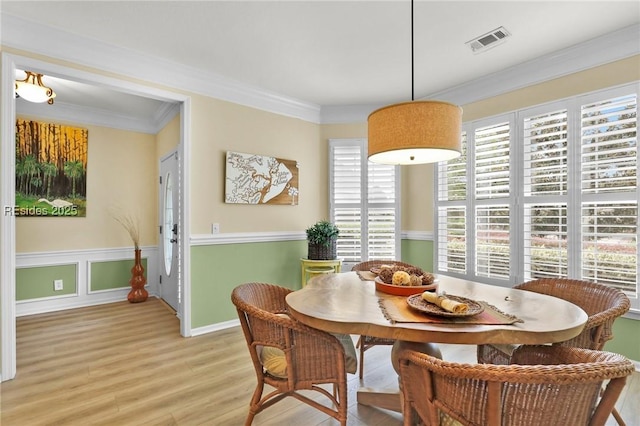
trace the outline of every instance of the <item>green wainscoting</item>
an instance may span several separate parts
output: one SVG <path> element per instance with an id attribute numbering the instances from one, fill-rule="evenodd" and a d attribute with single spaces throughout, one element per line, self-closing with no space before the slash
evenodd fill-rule
<path id="1" fill-rule="evenodd" d="M 97 291 L 129 287 L 129 281 L 132 275 L 131 270 L 134 265 L 134 259 L 129 260 L 91 262 L 90 282 L 89 285 L 90 291 Z M 147 276 L 147 259 L 143 257 L 142 263 L 145 270 L 144 275 L 146 279 Z"/>
<path id="2" fill-rule="evenodd" d="M 298 240 L 294 241 L 249 243 L 195 246 L 191 247 L 191 277 L 192 289 L 191 294 L 192 302 L 191 307 L 192 311 L 191 320 L 193 329 L 239 318 L 230 299 L 231 292 L 237 285 L 248 282 L 263 282 L 276 284 L 296 290 L 300 288 L 300 258 L 307 256 L 307 240 Z"/>
<path id="3" fill-rule="evenodd" d="M 300 258 L 307 255 L 307 240 L 297 241 L 231 244 L 207 245 L 191 247 L 192 312 L 192 328 L 199 328 L 237 319 L 237 314 L 230 300 L 231 291 L 238 285 L 247 282 L 265 282 L 277 284 L 296 290 L 300 288 Z M 632 359 L 640 361 L 640 321 L 620 317 L 614 324 L 614 340 L 607 343 L 605 349 L 613 352 L 620 353 Z M 414 264 L 428 271 L 433 271 L 433 242 L 420 240 L 402 240 L 402 261 Z"/>
<path id="4" fill-rule="evenodd" d="M 640 320 L 637 320 L 625 318 L 619 318 L 614 322 L 613 329 L 613 339 L 606 343 L 604 349 L 607 351 L 618 353 L 623 355 L 629 358 L 640 362 Z"/>
<path id="5" fill-rule="evenodd" d="M 402 257 L 401 261 L 420 267 L 425 271 L 432 272 L 433 270 L 433 241 L 421 240 L 413 240 L 403 239 L 401 243 Z"/>
<path id="6" fill-rule="evenodd" d="M 278 284 L 295 290 L 300 288 L 300 258 L 307 256 L 307 240 L 296 240 L 294 241 L 194 246 L 191 249 L 192 315 L 192 327 L 197 328 L 238 318 L 230 299 L 230 293 L 238 284 L 255 281 Z M 433 243 L 429 241 L 402 240 L 402 260 L 419 266 L 429 271 L 433 270 L 432 251 Z"/>
<path id="7" fill-rule="evenodd" d="M 34 267 L 16 268 L 16 301 L 20 301 L 73 294 L 77 292 L 77 264 Z M 59 291 L 54 291 L 54 280 L 59 280 L 63 280 L 63 289 Z"/>

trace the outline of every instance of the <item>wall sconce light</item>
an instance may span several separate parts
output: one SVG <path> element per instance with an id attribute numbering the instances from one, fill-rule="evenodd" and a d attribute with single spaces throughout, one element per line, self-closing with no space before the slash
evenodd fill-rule
<path id="1" fill-rule="evenodd" d="M 26 78 L 23 80 L 15 80 L 15 90 L 16 96 L 24 99 L 30 102 L 39 103 L 47 102 L 50 105 L 54 103 L 54 99 L 56 96 L 55 92 L 50 88 L 46 86 L 42 83 L 42 74 L 36 73 L 30 71 L 26 71 Z"/>

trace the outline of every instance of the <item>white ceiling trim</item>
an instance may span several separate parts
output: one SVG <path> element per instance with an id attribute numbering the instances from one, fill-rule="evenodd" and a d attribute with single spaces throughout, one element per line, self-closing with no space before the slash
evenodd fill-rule
<path id="1" fill-rule="evenodd" d="M 87 38 L 82 38 L 60 30 L 38 24 L 4 13 L 1 17 L 3 45 L 40 54 L 170 87 L 320 124 L 364 122 L 372 111 L 381 105 L 321 106 L 284 96 L 196 69 Z M 429 99 L 438 99 L 462 105 L 491 97 L 534 84 L 635 55 L 640 54 L 640 25 L 634 25 L 614 32 L 604 36 L 504 70 L 425 97 Z M 20 36 L 24 34 L 31 34 L 28 38 Z"/>
<path id="2" fill-rule="evenodd" d="M 290 98 L 264 90 L 180 64 L 76 35 L 57 29 L 39 24 L 5 13 L 0 16 L 2 27 L 2 44 L 9 47 L 39 54 L 150 82 L 255 108 L 318 123 L 320 115 L 320 105 Z M 22 36 L 29 33 L 29 37 Z"/>
<path id="3" fill-rule="evenodd" d="M 431 95 L 430 98 L 442 99 L 458 104 L 464 104 L 477 101 L 539 83 L 640 54 L 640 25 L 633 25 L 571 47 L 554 52 L 472 81 Z"/>
<path id="4" fill-rule="evenodd" d="M 16 101 L 16 113 L 26 115 L 35 115 L 46 119 L 68 121 L 71 116 L 74 122 L 78 122 L 151 134 L 157 134 L 180 110 L 180 104 L 175 101 L 176 93 L 151 87 L 147 90 L 141 91 L 137 84 L 62 66 L 31 58 L 7 54 L 5 56 L 14 60 L 19 68 L 26 68 L 42 71 L 54 76 L 62 76 L 83 83 L 112 88 L 140 96 L 163 101 L 163 106 L 156 111 L 152 121 L 132 117 L 101 109 L 56 102 L 56 108 L 52 108 L 47 104 L 30 103 L 27 111 L 23 103 Z M 186 97 L 179 95 L 181 99 Z"/>
<path id="5" fill-rule="evenodd" d="M 460 85 L 426 96 L 420 99 L 436 99 L 462 105 L 478 101 L 532 85 L 640 54 L 640 25 L 633 25 L 592 40 L 561 50 Z M 383 105 L 354 105 L 350 106 L 323 106 L 320 121 L 325 124 L 332 123 L 342 123 L 365 122 L 370 113 Z"/>
<path id="6" fill-rule="evenodd" d="M 35 116 L 45 119 L 55 121 L 69 121 L 70 117 L 73 117 L 73 121 L 85 124 L 115 128 L 123 130 L 156 135 L 179 111 L 179 104 L 171 103 L 165 103 L 161 109 L 157 112 L 153 122 L 129 116 L 117 114 L 110 111 L 60 102 L 56 102 L 56 108 L 51 108 L 47 103 L 33 104 L 27 106 L 19 101 L 16 105 L 16 111 L 18 115 L 27 116 Z"/>

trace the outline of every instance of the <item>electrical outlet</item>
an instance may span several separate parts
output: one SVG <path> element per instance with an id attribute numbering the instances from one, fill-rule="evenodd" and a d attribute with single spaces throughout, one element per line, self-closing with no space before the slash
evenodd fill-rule
<path id="1" fill-rule="evenodd" d="M 54 280 L 54 291 L 59 291 L 63 290 L 63 280 L 59 279 L 58 280 Z"/>
<path id="2" fill-rule="evenodd" d="M 220 224 L 218 223 L 213 223 L 212 226 L 212 234 L 216 234 L 220 233 Z"/>

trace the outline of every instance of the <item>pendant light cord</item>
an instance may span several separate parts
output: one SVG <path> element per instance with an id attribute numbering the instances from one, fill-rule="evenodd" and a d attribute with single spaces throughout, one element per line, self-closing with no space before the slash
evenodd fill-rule
<path id="1" fill-rule="evenodd" d="M 412 84 L 411 88 L 412 94 L 411 98 L 414 102 L 414 2 L 415 1 L 411 0 L 411 78 Z"/>

